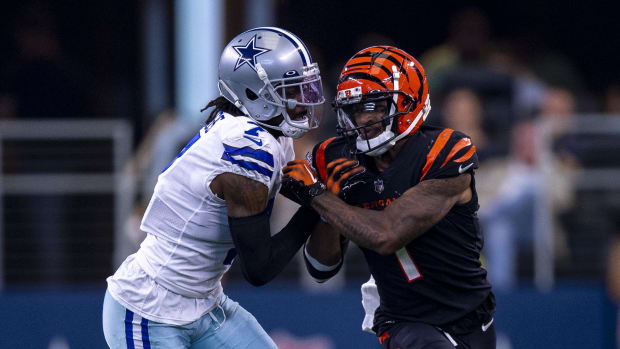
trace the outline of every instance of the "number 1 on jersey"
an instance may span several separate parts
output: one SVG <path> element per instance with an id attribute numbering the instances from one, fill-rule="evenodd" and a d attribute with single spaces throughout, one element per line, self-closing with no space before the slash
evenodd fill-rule
<path id="1" fill-rule="evenodd" d="M 403 272 L 407 278 L 409 283 L 421 277 L 420 273 L 408 252 L 405 247 L 403 247 L 395 252 L 397 258 Z"/>

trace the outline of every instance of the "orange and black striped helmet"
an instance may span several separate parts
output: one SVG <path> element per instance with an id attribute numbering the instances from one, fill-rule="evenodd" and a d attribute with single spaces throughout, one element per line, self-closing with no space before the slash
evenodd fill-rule
<path id="1" fill-rule="evenodd" d="M 334 106 L 337 111 L 340 132 L 346 135 L 357 135 L 357 149 L 371 156 L 376 156 L 382 154 L 404 136 L 415 133 L 430 112 L 429 88 L 425 72 L 421 64 L 414 58 L 403 50 L 390 46 L 374 46 L 361 50 L 349 59 L 341 73 L 339 78 Z M 370 139 L 363 136 L 366 127 L 371 125 L 357 125 L 353 114 L 353 110 L 375 110 L 375 102 L 384 100 L 390 103 L 381 121 L 385 130 L 379 135 Z"/>

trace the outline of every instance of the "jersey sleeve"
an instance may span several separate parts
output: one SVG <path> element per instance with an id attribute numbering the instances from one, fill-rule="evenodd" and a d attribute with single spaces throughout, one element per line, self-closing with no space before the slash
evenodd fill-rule
<path id="1" fill-rule="evenodd" d="M 229 172 L 249 178 L 265 184 L 270 190 L 273 186 L 281 167 L 279 155 L 277 153 L 279 148 L 275 139 L 266 131 L 261 127 L 252 121 L 238 120 L 234 120 L 235 122 L 230 124 L 222 134 L 221 139 L 223 149 L 220 160 L 221 167 L 220 172 Z"/>
<path id="2" fill-rule="evenodd" d="M 327 177 L 327 173 L 326 169 L 328 161 L 327 154 L 327 149 L 330 144 L 336 139 L 336 137 L 332 137 L 317 144 L 313 147 L 311 161 L 312 166 L 317 172 L 321 181 L 325 184 Z"/>
<path id="3" fill-rule="evenodd" d="M 428 179 L 438 179 L 442 178 L 455 177 L 467 172 L 473 173 L 473 170 L 479 168 L 478 157 L 476 153 L 476 148 L 469 137 L 460 132 L 449 129 L 444 129 L 435 140 L 426 157 L 426 161 L 422 170 L 420 181 Z"/>

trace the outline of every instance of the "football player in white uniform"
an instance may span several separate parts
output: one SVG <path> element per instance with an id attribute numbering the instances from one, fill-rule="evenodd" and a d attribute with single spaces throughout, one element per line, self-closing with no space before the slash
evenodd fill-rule
<path id="1" fill-rule="evenodd" d="M 275 27 L 261 27 L 244 32 L 233 39 L 223 50 L 219 67 L 219 87 L 221 96 L 210 102 L 205 109 L 214 107 L 205 125 L 159 176 L 140 228 L 148 234 L 136 253 L 128 257 L 114 274 L 107 279 L 108 285 L 103 308 L 103 327 L 107 344 L 112 348 L 276 348 L 274 343 L 251 314 L 223 293 L 221 279 L 237 256 L 240 261 L 244 276 L 254 286 L 265 284 L 278 274 L 305 242 L 319 217 L 310 210 L 301 208 L 281 231 L 272 237 L 270 233 L 269 218 L 273 201 L 280 187 L 281 168 L 294 157 L 292 141 L 320 124 L 315 110 L 324 103 L 319 70 L 302 41 L 292 33 Z"/>

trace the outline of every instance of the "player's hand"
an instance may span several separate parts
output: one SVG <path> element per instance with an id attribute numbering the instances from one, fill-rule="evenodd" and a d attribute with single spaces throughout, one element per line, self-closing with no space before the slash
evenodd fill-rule
<path id="1" fill-rule="evenodd" d="M 283 174 L 282 185 L 280 193 L 291 200 L 303 206 L 310 207 L 312 199 L 316 196 L 322 194 L 325 190 L 324 184 L 319 181 L 316 171 L 312 169 L 306 160 L 295 160 L 287 163 L 287 165 L 282 170 Z"/>
<path id="2" fill-rule="evenodd" d="M 357 184 L 363 183 L 363 180 L 358 177 L 366 171 L 365 167 L 359 165 L 359 161 L 345 158 L 339 158 L 328 163 L 327 168 L 327 173 L 326 188 L 332 193 L 342 198 L 344 198 L 347 191 Z"/>

